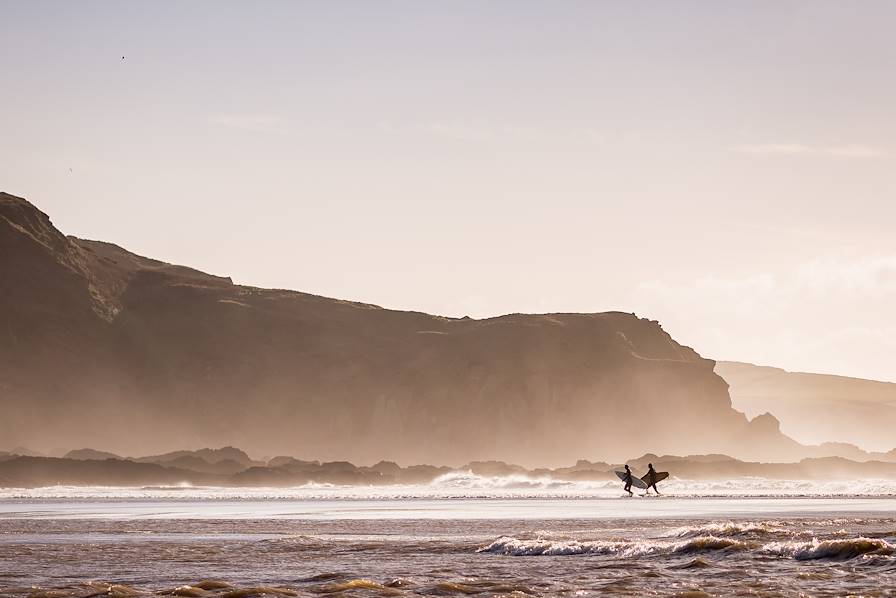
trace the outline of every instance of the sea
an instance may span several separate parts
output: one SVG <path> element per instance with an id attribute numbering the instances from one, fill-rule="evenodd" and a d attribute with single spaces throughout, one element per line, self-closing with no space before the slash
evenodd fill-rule
<path id="1" fill-rule="evenodd" d="M 361 487 L 310 485 L 292 488 L 118 487 L 53 487 L 33 489 L 0 488 L 0 596 L 30 596 L 34 598 L 165 596 L 228 598 L 268 596 L 896 596 L 896 480 L 826 481 L 743 479 L 713 482 L 671 479 L 660 485 L 661 495 L 627 497 L 618 482 L 572 482 L 522 476 L 486 477 L 458 471 L 424 485 Z"/>

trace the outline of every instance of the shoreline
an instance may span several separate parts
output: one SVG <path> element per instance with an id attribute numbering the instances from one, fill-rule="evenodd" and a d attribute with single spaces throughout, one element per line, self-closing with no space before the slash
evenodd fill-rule
<path id="1" fill-rule="evenodd" d="M 255 520 L 340 521 L 380 520 L 387 521 L 459 520 L 480 521 L 662 519 L 814 517 L 824 516 L 881 517 L 896 512 L 896 496 L 842 498 L 826 497 L 723 497 L 719 498 L 663 497 L 646 499 L 530 498 L 481 498 L 371 499 L 227 500 L 165 499 L 50 500 L 0 499 L 0 520 L 75 520 L 84 519 L 122 521 L 135 520 Z"/>

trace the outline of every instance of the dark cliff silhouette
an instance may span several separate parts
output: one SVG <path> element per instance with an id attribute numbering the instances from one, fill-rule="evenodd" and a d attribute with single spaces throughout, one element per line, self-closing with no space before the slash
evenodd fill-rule
<path id="1" fill-rule="evenodd" d="M 461 463 L 476 459 L 499 459 L 531 465 L 555 465 L 585 457 L 613 460 L 648 450 L 677 454 L 720 452 L 750 459 L 788 459 L 798 455 L 801 447 L 781 433 L 771 415 L 751 423 L 731 406 L 726 382 L 713 372 L 714 362 L 675 342 L 657 322 L 626 313 L 511 315 L 481 320 L 447 318 L 292 292 L 234 285 L 231 280 L 141 257 L 109 243 L 66 237 L 51 224 L 49 217 L 22 198 L 0 193 L 0 409 L 0 435 L 8 446 L 23 445 L 42 450 L 83 446 L 129 454 L 234 443 L 256 454 L 296 454 L 331 460 Z"/>

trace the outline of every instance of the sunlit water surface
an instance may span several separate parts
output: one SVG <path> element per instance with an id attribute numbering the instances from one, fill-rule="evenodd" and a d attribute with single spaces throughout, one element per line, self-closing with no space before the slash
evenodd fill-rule
<path id="1" fill-rule="evenodd" d="M 719 483 L 674 480 L 662 486 L 664 496 L 624 498 L 617 483 L 570 483 L 522 478 L 480 478 L 461 475 L 424 486 L 348 488 L 319 485 L 287 489 L 155 488 L 84 488 L 0 489 L 0 596 L 64 597 L 162 595 L 240 598 L 251 595 L 286 596 L 647 595 L 892 596 L 896 587 L 896 486 L 888 481 L 818 482 L 753 480 Z"/>

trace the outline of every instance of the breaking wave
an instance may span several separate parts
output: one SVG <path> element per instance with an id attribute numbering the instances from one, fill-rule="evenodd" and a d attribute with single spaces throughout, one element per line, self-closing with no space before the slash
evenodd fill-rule
<path id="1" fill-rule="evenodd" d="M 564 480 L 549 476 L 537 477 L 521 474 L 488 476 L 465 470 L 444 474 L 427 483 L 366 486 L 355 486 L 313 483 L 289 487 L 209 487 L 182 485 L 131 487 L 93 486 L 57 486 L 33 488 L 0 488 L 0 499 L 82 499 L 105 498 L 142 499 L 248 500 L 383 499 L 433 498 L 521 498 L 620 499 L 625 495 L 620 480 Z M 740 478 L 732 480 L 688 480 L 671 478 L 658 485 L 665 498 L 819 498 L 896 497 L 896 480 L 821 481 L 793 480 L 773 480 L 761 478 Z"/>
<path id="2" fill-rule="evenodd" d="M 604 488 L 608 485 L 604 482 L 587 483 L 559 480 L 549 477 L 539 477 L 535 478 L 521 474 L 502 476 L 485 476 L 476 474 L 471 471 L 458 471 L 444 474 L 434 479 L 430 484 L 431 488 L 454 489 L 474 489 L 478 490 L 509 489 L 517 490 L 534 489 L 556 490 L 561 489 L 576 489 L 583 490 L 587 489 Z"/>
<path id="3" fill-rule="evenodd" d="M 778 535 L 793 536 L 800 532 L 789 529 L 777 521 L 755 522 L 729 522 L 714 523 L 693 527 L 682 527 L 671 531 L 669 535 L 681 538 L 686 538 L 710 535 L 723 537 L 742 536 L 774 536 Z"/>
<path id="4" fill-rule="evenodd" d="M 890 556 L 896 554 L 896 546 L 883 539 L 862 537 L 847 539 L 814 540 L 807 542 L 797 542 L 791 541 L 763 543 L 757 541 L 707 535 L 696 537 L 680 542 L 644 540 L 638 541 L 594 541 L 556 540 L 541 538 L 527 540 L 513 537 L 502 537 L 479 549 L 479 553 L 489 553 L 507 556 L 555 556 L 578 555 L 602 555 L 625 558 L 659 555 L 685 555 L 701 553 L 752 551 L 762 555 L 784 557 L 799 560 L 815 560 L 819 559 L 846 560 L 865 555 Z"/>
<path id="5" fill-rule="evenodd" d="M 882 539 L 877 538 L 859 537 L 858 538 L 821 540 L 815 539 L 809 542 L 797 543 L 773 543 L 762 547 L 762 551 L 767 554 L 790 557 L 799 560 L 816 560 L 821 559 L 846 560 L 865 555 L 871 555 L 892 556 L 896 550 L 896 546 Z"/>
<path id="6" fill-rule="evenodd" d="M 511 537 L 501 537 L 487 546 L 480 548 L 478 552 L 499 554 L 509 556 L 550 556 L 573 555 L 607 555 L 626 558 L 662 554 L 688 554 L 700 552 L 745 550 L 754 546 L 749 543 L 733 539 L 710 536 L 704 536 L 677 543 L 645 540 L 632 542 L 620 541 L 596 541 L 554 540 L 546 539 L 524 540 Z"/>

